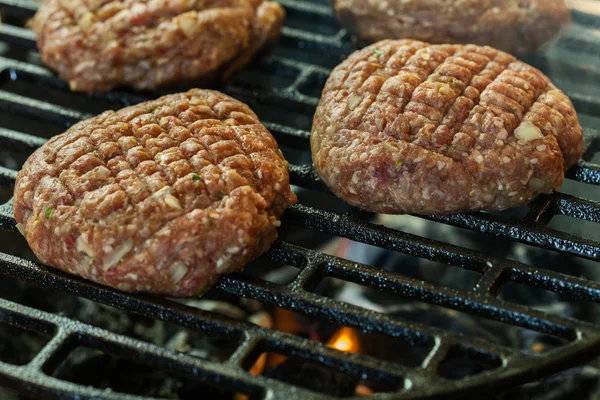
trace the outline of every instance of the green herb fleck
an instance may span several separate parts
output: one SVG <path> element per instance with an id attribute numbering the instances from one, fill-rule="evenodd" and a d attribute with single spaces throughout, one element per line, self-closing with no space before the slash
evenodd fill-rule
<path id="1" fill-rule="evenodd" d="M 434 75 L 441 75 L 441 74 L 439 70 L 435 72 L 434 71 Z"/>
<path id="2" fill-rule="evenodd" d="M 218 119 L 221 120 L 224 118 L 225 114 L 225 110 L 224 109 L 220 109 L 218 115 Z"/>
<path id="3" fill-rule="evenodd" d="M 374 50 L 374 54 L 378 56 L 382 56 L 385 55 L 385 51 L 379 49 L 375 49 L 377 50 Z"/>
<path id="4" fill-rule="evenodd" d="M 200 176 L 198 174 L 194 173 L 192 175 L 192 179 L 193 181 L 197 181 L 200 180 Z"/>
<path id="5" fill-rule="evenodd" d="M 151 114 L 155 114 L 158 110 L 159 112 L 161 108 L 161 106 L 156 107 L 155 109 L 151 109 L 150 112 Z"/>
<path id="6" fill-rule="evenodd" d="M 398 151 L 398 148 L 389 142 L 384 142 L 384 145 L 389 148 L 395 151 Z"/>
<path id="7" fill-rule="evenodd" d="M 453 85 L 457 84 L 458 82 L 458 80 L 454 78 L 452 78 L 451 83 Z"/>
<path id="8" fill-rule="evenodd" d="M 47 219 L 49 219 L 51 215 L 52 211 L 52 207 L 48 207 L 45 211 L 46 220 Z"/>
<path id="9" fill-rule="evenodd" d="M 197 291 L 196 296 L 199 297 L 203 296 L 209 289 L 210 288 L 202 288 Z"/>
<path id="10" fill-rule="evenodd" d="M 396 166 L 399 168 L 403 167 L 404 163 L 401 161 L 395 161 Z"/>

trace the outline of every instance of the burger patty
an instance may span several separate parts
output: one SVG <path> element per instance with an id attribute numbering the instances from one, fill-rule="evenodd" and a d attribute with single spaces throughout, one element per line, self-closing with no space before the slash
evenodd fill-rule
<path id="1" fill-rule="evenodd" d="M 361 39 L 371 42 L 386 39 L 399 39 L 406 38 L 436 43 L 457 43 L 487 45 L 515 54 L 532 52 L 552 39 L 559 31 L 570 23 L 570 11 L 563 0 L 380 0 L 332 0 L 337 18 L 347 29 L 356 33 Z"/>
<path id="2" fill-rule="evenodd" d="M 508 54 L 491 48 L 472 45 L 434 45 L 412 40 L 386 40 L 356 52 L 334 69 L 326 84 L 314 118 L 311 139 L 312 156 L 317 173 L 332 192 L 352 205 L 374 212 L 396 213 L 444 214 L 476 210 L 498 210 L 524 204 L 540 193 L 548 193 L 560 187 L 566 170 L 581 157 L 583 150 L 582 130 L 572 104 L 566 95 L 555 87 L 543 73 Z"/>
<path id="3" fill-rule="evenodd" d="M 193 89 L 186 93 L 174 94 L 117 111 L 109 111 L 73 126 L 64 133 L 53 138 L 31 155 L 18 174 L 14 194 L 14 214 L 20 228 L 37 257 L 44 263 L 60 269 L 124 291 L 153 293 L 172 296 L 191 296 L 215 282 L 218 275 L 241 270 L 246 263 L 266 251 L 276 238 L 280 214 L 297 199 L 290 189 L 287 164 L 271 134 L 245 104 L 216 91 Z"/>
<path id="4" fill-rule="evenodd" d="M 172 0 L 168 1 L 108 0 L 49 0 L 41 6 L 32 23 L 43 61 L 69 83 L 72 91 L 97 92 L 107 91 L 119 85 L 125 85 L 140 89 L 150 89 L 173 82 L 211 79 L 218 75 L 225 78 L 248 63 L 259 50 L 272 44 L 278 38 L 285 14 L 283 8 L 276 3 L 266 0 Z"/>

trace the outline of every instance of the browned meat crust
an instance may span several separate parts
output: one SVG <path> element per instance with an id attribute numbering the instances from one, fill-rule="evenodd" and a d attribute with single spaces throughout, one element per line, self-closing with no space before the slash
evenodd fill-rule
<path id="1" fill-rule="evenodd" d="M 68 81 L 72 90 L 87 92 L 107 91 L 119 85 L 126 85 L 141 89 L 152 89 L 164 84 L 182 81 L 205 80 L 219 73 L 227 76 L 247 63 L 261 49 L 272 44 L 278 38 L 285 14 L 283 8 L 276 3 L 266 0 L 170 0 L 166 1 L 136 0 L 48 0 L 40 9 L 33 20 L 32 27 L 38 38 L 38 45 L 44 62 L 59 73 L 62 78 Z"/>
<path id="2" fill-rule="evenodd" d="M 398 39 L 407 38 L 435 43 L 455 43 L 488 45 L 513 54 L 532 52 L 552 39 L 559 31 L 570 23 L 570 11 L 563 0 L 334 0 L 333 5 L 339 21 L 348 29 L 364 40 L 371 42 L 386 39 Z"/>
<path id="3" fill-rule="evenodd" d="M 275 239 L 280 216 L 288 206 L 295 203 L 296 197 L 290 190 L 287 164 L 270 133 L 246 105 L 219 92 L 196 89 L 168 96 L 117 111 L 109 111 L 75 125 L 64 133 L 53 138 L 31 156 L 18 174 L 14 196 L 15 219 L 23 224 L 24 234 L 37 257 L 46 264 L 125 291 L 154 293 L 172 296 L 190 296 L 216 281 L 217 275 L 241 270 L 245 263 L 265 252 Z"/>
<path id="4" fill-rule="evenodd" d="M 328 80 L 314 118 L 311 141 L 314 165 L 320 177 L 335 194 L 354 206 L 375 212 L 441 214 L 483 209 L 496 210 L 523 204 L 541 193 L 548 193 L 562 185 L 565 171 L 579 159 L 583 150 L 582 130 L 571 101 L 539 71 L 507 54 L 491 48 L 472 45 L 434 45 L 412 40 L 388 41 L 377 43 L 354 53 L 334 70 Z"/>

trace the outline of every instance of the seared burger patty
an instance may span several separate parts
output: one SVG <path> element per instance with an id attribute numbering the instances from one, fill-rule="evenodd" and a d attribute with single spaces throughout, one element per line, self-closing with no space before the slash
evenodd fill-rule
<path id="1" fill-rule="evenodd" d="M 49 141 L 29 158 L 18 175 L 14 195 L 14 213 L 32 250 L 43 263 L 125 291 L 154 293 L 172 296 L 191 296 L 215 282 L 217 275 L 241 270 L 246 263 L 266 251 L 275 239 L 280 216 L 288 206 L 295 203 L 296 197 L 290 190 L 287 164 L 270 133 L 246 105 L 219 92 L 195 89 L 185 93 L 171 95 L 117 111 L 109 111 L 77 124 Z"/>
<path id="2" fill-rule="evenodd" d="M 317 173 L 334 193 L 352 205 L 371 211 L 386 213 L 444 214 L 475 210 L 497 210 L 524 204 L 541 193 L 548 193 L 560 187 L 566 171 L 581 157 L 583 149 L 582 130 L 575 111 L 568 97 L 554 86 L 544 74 L 508 54 L 491 48 L 472 45 L 434 45 L 412 40 L 387 41 L 377 43 L 356 52 L 334 69 L 326 84 L 314 118 L 311 140 L 313 160 Z"/>
<path id="3" fill-rule="evenodd" d="M 362 39 L 371 42 L 386 39 L 399 39 L 406 38 L 426 41 L 432 43 L 456 43 L 488 45 L 513 54 L 532 52 L 552 39 L 559 31 L 570 23 L 570 11 L 563 0 L 380 0 L 332 0 L 337 18 L 347 29 L 354 32 Z"/>
<path id="4" fill-rule="evenodd" d="M 285 14 L 281 6 L 268 0 L 171 0 L 167 1 L 109 0 L 49 0 L 43 4 L 33 20 L 32 27 L 36 34 L 43 61 L 67 80 L 74 91 L 93 92 L 107 91 L 118 85 L 126 85 L 141 89 L 151 89 L 167 83 L 213 78 L 219 73 L 227 75 L 242 67 L 262 48 L 271 44 L 278 38 Z"/>

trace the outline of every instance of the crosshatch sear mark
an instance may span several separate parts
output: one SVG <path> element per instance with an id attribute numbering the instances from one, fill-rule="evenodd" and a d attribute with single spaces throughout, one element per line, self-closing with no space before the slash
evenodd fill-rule
<path id="1" fill-rule="evenodd" d="M 311 138 L 311 146 L 316 171 L 327 186 L 337 195 L 353 205 L 374 212 L 440 214 L 479 210 L 497 210 L 524 204 L 539 194 L 556 190 L 564 179 L 564 171 L 573 165 L 583 152 L 582 132 L 571 102 L 540 71 L 517 60 L 513 56 L 491 48 L 472 45 L 433 45 L 411 40 L 386 40 L 357 51 L 331 73 L 316 112 Z M 390 59 L 402 60 L 404 64 L 396 66 L 398 72 L 384 71 L 372 61 L 380 54 L 376 52 L 391 53 Z M 489 60 L 478 72 L 479 64 L 459 57 L 470 54 L 481 55 Z M 455 77 L 465 75 L 468 68 L 471 76 L 468 86 Z M 570 121 L 566 126 L 560 123 L 562 119 Z M 550 110 L 541 104 L 552 104 Z"/>
<path id="2" fill-rule="evenodd" d="M 15 184 L 15 219 L 23 224 L 26 238 L 41 262 L 125 291 L 148 292 L 173 296 L 190 296 L 215 282 L 218 275 L 239 270 L 249 261 L 266 251 L 275 239 L 280 216 L 289 205 L 295 203 L 296 197 L 290 190 L 287 164 L 271 135 L 246 105 L 216 91 L 193 89 L 186 93 L 171 95 L 114 112 L 108 112 L 75 125 L 57 139 L 41 147 L 24 164 Z M 58 151 L 70 162 L 62 167 L 76 178 L 73 191 L 51 179 L 59 167 L 54 164 Z M 80 176 L 90 171 L 96 171 L 95 182 L 88 190 Z M 193 111 L 200 103 L 214 110 L 208 115 L 197 116 Z M 59 145 L 71 136 L 77 136 L 84 145 L 75 141 L 64 147 Z M 182 151 L 182 143 L 189 143 L 189 155 Z M 152 134 L 143 127 L 157 125 Z M 247 162 L 231 158 L 240 155 L 245 156 Z M 73 204 L 63 201 L 70 196 L 76 200 Z M 155 136 L 141 139 L 140 135 Z M 95 156 L 86 159 L 85 153 Z M 136 154 L 127 154 L 136 148 Z"/>

